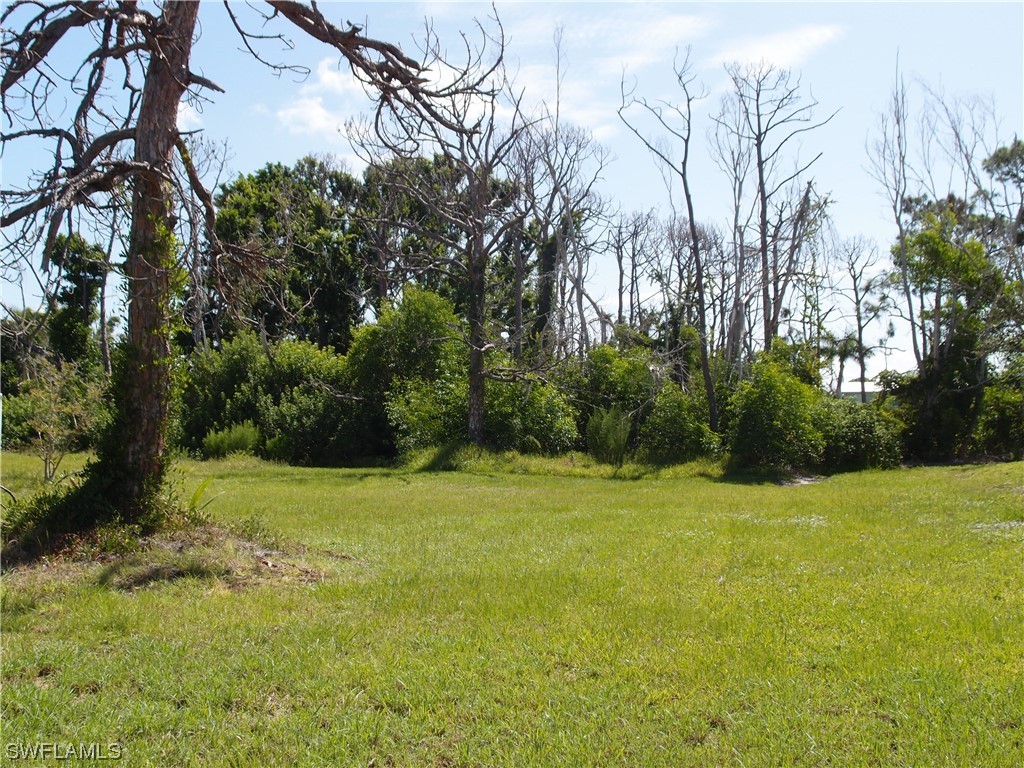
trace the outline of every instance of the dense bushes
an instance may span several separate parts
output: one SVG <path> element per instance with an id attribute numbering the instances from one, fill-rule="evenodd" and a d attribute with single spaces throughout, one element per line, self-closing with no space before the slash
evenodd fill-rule
<path id="1" fill-rule="evenodd" d="M 754 365 L 750 377 L 739 386 L 730 403 L 731 418 L 730 447 L 734 466 L 776 470 L 840 472 L 872 468 L 891 468 L 899 465 L 902 459 L 902 423 L 886 405 L 864 405 L 853 401 L 833 398 L 799 380 L 788 368 L 775 359 L 765 357 Z"/>
<path id="2" fill-rule="evenodd" d="M 449 302 L 423 290 L 409 289 L 400 305 L 383 310 L 378 323 L 357 329 L 348 356 L 340 356 L 307 342 L 285 341 L 264 347 L 253 335 L 242 335 L 224 344 L 221 350 L 196 351 L 180 371 L 180 405 L 176 436 L 179 446 L 193 453 L 209 454 L 205 441 L 212 434 L 217 447 L 234 424 L 252 423 L 258 434 L 254 448 L 269 458 L 304 464 L 334 464 L 393 456 L 397 452 L 462 440 L 467 422 L 467 356 L 460 335 L 460 326 Z M 566 451 L 577 443 L 576 412 L 557 389 L 535 378 L 518 381 L 489 381 L 486 391 L 486 431 L 493 447 L 551 453 Z"/>
<path id="3" fill-rule="evenodd" d="M 566 360 L 543 373 L 510 375 L 517 367 L 507 352 L 488 351 L 484 430 L 488 447 L 525 453 L 559 454 L 575 449 L 589 450 L 598 460 L 619 465 L 629 453 L 647 464 L 680 462 L 728 451 L 732 467 L 781 471 L 842 471 L 898 465 L 921 426 L 912 376 L 889 377 L 886 396 L 870 406 L 832 398 L 808 382 L 816 380 L 804 347 L 780 343 L 770 354 L 761 354 L 739 385 L 730 385 L 723 375 L 719 393 L 720 435 L 710 431 L 703 388 L 691 392 L 677 383 L 679 371 L 664 364 L 640 337 L 592 348 L 585 357 Z M 399 305 L 384 307 L 377 322 L 357 328 L 346 356 L 307 342 L 288 340 L 270 343 L 242 333 L 215 349 L 199 349 L 178 361 L 172 444 L 194 455 L 220 456 L 241 450 L 292 463 L 330 465 L 392 458 L 401 453 L 464 442 L 468 412 L 468 358 L 464 329 L 449 301 L 427 291 L 408 286 Z M 970 444 L 973 454 L 1007 458 L 1024 456 L 1024 398 L 1019 371 L 1011 366 L 988 385 Z M 40 435 L 38 412 L 56 412 L 55 408 L 30 407 L 29 396 L 42 384 L 25 380 L 17 397 L 4 396 L 4 447 L 14 447 Z M 73 414 L 78 426 L 88 421 Z"/>
<path id="4" fill-rule="evenodd" d="M 243 334 L 224 344 L 221 350 L 195 351 L 179 372 L 180 392 L 177 429 L 172 432 L 180 448 L 209 456 L 206 440 L 216 434 L 215 447 L 236 425 L 251 424 L 256 431 L 255 443 L 247 447 L 276 459 L 305 464 L 328 464 L 348 461 L 368 454 L 363 451 L 358 432 L 351 425 L 344 358 L 306 342 L 286 341 L 265 348 L 252 334 Z"/>
<path id="5" fill-rule="evenodd" d="M 730 405 L 732 424 L 729 444 L 733 459 L 738 466 L 778 470 L 795 470 L 816 466 L 822 457 L 825 446 L 823 437 L 814 418 L 814 407 L 820 395 L 817 390 L 799 380 L 774 360 L 764 359 L 753 366 L 750 377 L 737 388 Z"/>
<path id="6" fill-rule="evenodd" d="M 574 410 L 560 392 L 552 386 L 530 378 L 515 382 L 488 381 L 485 391 L 485 429 L 491 447 L 525 452 L 561 453 L 573 447 L 578 438 Z M 388 416 L 401 453 L 460 441 L 465 437 L 468 406 L 468 380 L 463 370 L 443 373 L 433 381 L 418 378 L 403 382 L 390 396 L 387 403 Z"/>
<path id="7" fill-rule="evenodd" d="M 1022 379 L 1007 375 L 985 390 L 982 412 L 973 439 L 973 446 L 976 454 L 994 458 L 1019 460 L 1024 459 L 1024 391 Z"/>
<path id="8" fill-rule="evenodd" d="M 651 412 L 640 429 L 638 443 L 642 456 L 648 460 L 658 463 L 680 462 L 714 454 L 719 450 L 720 438 L 708 428 L 706 415 L 702 410 L 697 399 L 684 393 L 676 384 L 667 384 L 656 396 Z"/>
<path id="9" fill-rule="evenodd" d="M 852 471 L 869 468 L 892 468 L 898 466 L 902 459 L 901 435 L 903 426 L 892 413 L 883 407 L 862 404 L 852 401 L 822 397 L 816 408 L 814 420 L 824 440 L 821 468 L 828 472 Z"/>

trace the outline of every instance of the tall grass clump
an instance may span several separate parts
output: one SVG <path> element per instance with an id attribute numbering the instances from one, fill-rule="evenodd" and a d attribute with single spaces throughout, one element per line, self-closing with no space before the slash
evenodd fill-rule
<path id="1" fill-rule="evenodd" d="M 235 453 L 254 454 L 260 442 L 260 432 L 251 420 L 246 420 L 240 423 L 233 424 L 222 430 L 211 430 L 204 439 L 202 445 L 203 456 L 208 459 L 222 458 Z"/>
<path id="2" fill-rule="evenodd" d="M 587 441 L 590 452 L 598 461 L 618 467 L 622 465 L 624 461 L 633 419 L 616 404 L 607 409 L 598 408 L 589 419 L 587 430 Z"/>

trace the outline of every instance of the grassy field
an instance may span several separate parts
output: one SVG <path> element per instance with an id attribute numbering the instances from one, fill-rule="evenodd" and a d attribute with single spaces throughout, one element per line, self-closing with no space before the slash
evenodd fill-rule
<path id="1" fill-rule="evenodd" d="M 708 466 L 622 477 L 577 477 L 566 463 L 551 467 L 562 476 L 486 471 L 315 470 L 231 459 L 178 465 L 185 498 L 206 478 L 209 515 L 227 533 L 212 543 L 198 534 L 100 563 L 56 562 L 3 575 L 3 749 L 37 743 L 118 745 L 125 766 L 191 766 L 1024 766 L 1024 464 L 855 473 L 797 486 L 730 482 Z M 39 460 L 7 455 L 3 482 L 24 493 Z"/>

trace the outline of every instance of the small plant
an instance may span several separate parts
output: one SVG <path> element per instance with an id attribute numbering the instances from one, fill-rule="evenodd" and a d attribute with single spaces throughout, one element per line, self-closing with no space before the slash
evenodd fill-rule
<path id="1" fill-rule="evenodd" d="M 600 462 L 620 467 L 624 461 L 632 424 L 632 417 L 617 405 L 607 409 L 599 408 L 594 413 L 588 423 L 587 432 L 588 447 L 592 455 Z"/>
<path id="2" fill-rule="evenodd" d="M 260 544 L 271 549 L 279 549 L 282 545 L 282 541 L 279 535 L 269 528 L 261 516 L 254 515 L 229 525 L 228 529 L 233 535 L 253 543 Z"/>
<path id="3" fill-rule="evenodd" d="M 79 448 L 99 414 L 102 395 L 100 383 L 83 375 L 73 363 L 65 362 L 59 367 L 42 359 L 38 363 L 35 377 L 22 385 L 22 392 L 17 399 L 16 413 L 24 421 L 20 426 L 43 461 L 45 481 L 52 480 L 66 454 Z"/>
<path id="4" fill-rule="evenodd" d="M 237 424 L 233 424 L 225 430 L 211 430 L 203 440 L 203 454 L 206 459 L 222 458 L 234 453 L 254 454 L 260 441 L 260 435 L 258 430 L 251 420 L 247 420 Z"/>

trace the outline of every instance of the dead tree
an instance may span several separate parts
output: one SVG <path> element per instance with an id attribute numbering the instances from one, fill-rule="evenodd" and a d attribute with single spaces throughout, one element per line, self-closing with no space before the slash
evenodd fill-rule
<path id="1" fill-rule="evenodd" d="M 432 226 L 411 218 L 393 222 L 436 246 L 421 254 L 409 254 L 405 257 L 419 260 L 416 269 L 422 272 L 441 272 L 466 290 L 469 362 L 467 438 L 478 446 L 484 442 L 486 352 L 496 344 L 488 332 L 489 265 L 496 254 L 507 242 L 510 233 L 523 226 L 523 215 L 514 203 L 518 191 L 504 169 L 528 126 L 519 107 L 520 98 L 512 92 L 503 65 L 504 40 L 499 21 L 496 30 L 478 49 L 468 49 L 463 71 L 470 73 L 474 87 L 432 99 L 430 120 L 414 105 L 404 105 L 371 124 L 351 122 L 348 133 L 357 152 L 372 165 L 383 170 L 382 182 L 399 194 L 415 202 L 418 209 L 428 212 Z M 440 56 L 437 39 L 430 39 L 426 47 L 436 57 Z M 512 119 L 506 121 L 498 113 L 508 108 Z"/>
<path id="2" fill-rule="evenodd" d="M 854 326 L 850 335 L 854 341 L 853 351 L 860 369 L 860 396 L 862 404 L 867 401 L 867 360 L 893 332 L 891 322 L 887 333 L 878 344 L 868 344 L 867 333 L 869 326 L 883 318 L 888 312 L 891 300 L 885 291 L 887 277 L 884 270 L 880 268 L 881 259 L 876 248 L 862 238 L 854 238 L 835 243 L 838 261 L 848 278 L 847 297 L 852 305 Z"/>
<path id="3" fill-rule="evenodd" d="M 738 104 L 737 122 L 722 125 L 752 147 L 753 171 L 756 183 L 757 236 L 761 267 L 761 280 L 763 339 L 764 348 L 768 350 L 778 331 L 784 297 L 778 270 L 773 270 L 773 249 L 778 248 L 777 228 L 771 218 L 778 197 L 820 157 L 820 153 L 808 162 L 800 164 L 788 175 L 780 174 L 780 165 L 785 156 L 784 152 L 798 136 L 827 124 L 837 112 L 820 121 L 815 121 L 812 114 L 818 103 L 812 98 L 805 100 L 801 93 L 800 82 L 789 72 L 763 62 L 755 65 L 731 65 L 726 69 L 733 83 L 733 96 Z M 790 244 L 797 242 L 804 236 L 799 232 L 806 224 L 806 206 L 800 205 L 793 208 L 791 219 L 785 223 Z"/>
<path id="4" fill-rule="evenodd" d="M 897 229 L 897 237 L 894 253 L 899 284 L 903 294 L 906 319 L 911 329 L 910 336 L 918 374 L 924 375 L 925 353 L 919 340 L 925 326 L 915 310 L 915 303 L 911 286 L 908 266 L 907 245 L 910 214 L 906 205 L 910 185 L 908 153 L 909 141 L 909 113 L 907 88 L 897 68 L 896 81 L 891 95 L 888 111 L 880 116 L 879 134 L 869 152 L 871 172 L 883 191 Z"/>
<path id="5" fill-rule="evenodd" d="M 695 79 L 689 63 L 689 51 L 683 61 L 675 65 L 675 76 L 683 95 L 683 103 L 651 102 L 637 97 L 623 86 L 622 105 L 619 110 L 620 118 L 666 168 L 671 168 L 681 182 L 685 204 L 691 255 L 695 273 L 695 290 L 697 302 L 696 328 L 699 338 L 701 367 L 709 409 L 709 425 L 712 430 L 718 430 L 718 415 L 715 388 L 710 366 L 708 336 L 706 291 L 701 238 L 696 220 L 690 181 L 689 161 L 691 151 L 693 103 L 703 95 L 695 90 Z M 678 142 L 681 149 L 681 158 L 676 162 L 655 142 L 647 137 L 626 118 L 626 111 L 633 106 L 641 108 Z"/>

